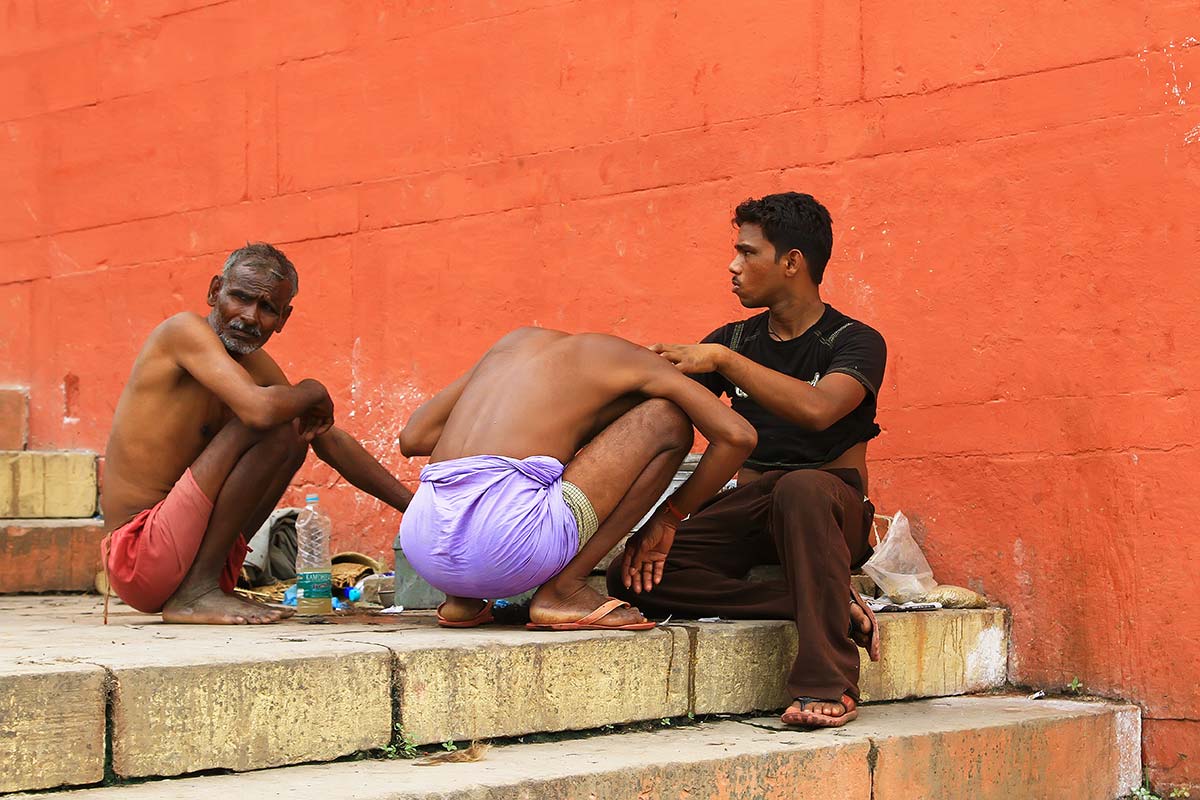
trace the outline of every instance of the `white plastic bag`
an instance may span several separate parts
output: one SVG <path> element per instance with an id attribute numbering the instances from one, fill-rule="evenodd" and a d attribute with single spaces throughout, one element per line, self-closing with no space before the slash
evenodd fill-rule
<path id="1" fill-rule="evenodd" d="M 871 557 L 863 566 L 863 570 L 872 578 L 881 591 L 898 604 L 919 600 L 937 586 L 928 562 L 912 535 L 909 522 L 902 512 L 897 512 L 888 528 L 888 532 Z"/>

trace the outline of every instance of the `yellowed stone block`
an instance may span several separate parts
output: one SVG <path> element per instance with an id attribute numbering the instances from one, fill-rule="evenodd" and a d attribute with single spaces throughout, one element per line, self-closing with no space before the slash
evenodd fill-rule
<path id="1" fill-rule="evenodd" d="M 166 662 L 156 666 L 113 669 L 118 685 L 113 712 L 113 768 L 121 777 L 166 776 L 217 768 L 246 770 L 312 761 L 330 760 L 361 750 L 383 747 L 391 740 L 391 655 L 381 648 L 329 642 L 320 647 L 321 655 L 281 658 L 266 649 L 261 661 L 183 665 Z M 246 658 L 253 657 L 253 643 L 247 643 Z"/>
<path id="2" fill-rule="evenodd" d="M 862 668 L 859 687 L 864 701 L 880 701 L 916 697 L 934 697 L 981 691 L 1002 686 L 1006 680 L 1007 650 L 1006 612 L 1002 609 L 921 612 L 880 615 L 883 659 L 873 664 L 860 649 Z M 779 708 L 789 703 L 784 681 L 797 652 L 797 640 L 792 622 L 750 622 L 722 624 L 688 624 L 695 637 L 694 713 L 736 713 Z"/>
<path id="3" fill-rule="evenodd" d="M 688 639 L 684 630 L 668 628 L 648 632 L 592 634 L 565 633 L 509 635 L 507 642 L 479 640 L 458 633 L 456 646 L 428 647 L 406 642 L 415 649 L 397 649 L 399 714 L 404 732 L 417 744 L 519 735 L 535 732 L 586 729 L 611 724 L 683 715 L 688 711 Z"/>
<path id="4" fill-rule="evenodd" d="M 70 452 L 2 451 L 0 455 L 0 518 L 26 518 L 30 519 L 90 517 L 96 513 L 97 493 L 96 458 L 94 454 Z"/>
<path id="5" fill-rule="evenodd" d="M 93 783 L 103 779 L 105 751 L 105 700 L 106 672 L 100 667 L 82 664 L 0 664 L 0 793 Z"/>

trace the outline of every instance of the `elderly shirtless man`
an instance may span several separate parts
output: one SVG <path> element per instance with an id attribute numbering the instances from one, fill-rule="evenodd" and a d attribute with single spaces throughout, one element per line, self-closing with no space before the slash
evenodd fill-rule
<path id="1" fill-rule="evenodd" d="M 143 612 L 161 613 L 165 622 L 245 624 L 275 622 L 291 612 L 239 598 L 232 593 L 247 549 L 244 534 L 255 531 L 265 520 L 304 461 L 309 447 L 354 485 L 403 512 L 412 495 L 350 436 L 333 425 L 334 407 L 326 388 L 310 378 L 293 385 L 262 347 L 288 321 L 299 282 L 295 268 L 282 252 L 267 244 L 251 244 L 232 253 L 209 285 L 207 317 L 184 311 L 156 326 L 141 350 L 118 403 L 107 448 L 101 503 L 107 531 L 103 555 L 111 587 L 127 604 Z"/>
<path id="2" fill-rule="evenodd" d="M 489 600 L 516 595 L 538 586 L 529 606 L 530 627 L 559 630 L 600 629 L 638 630 L 654 626 L 626 602 L 602 596 L 585 583 L 590 571 L 657 502 L 693 443 L 693 423 L 711 443 L 691 477 L 661 504 L 628 544 L 621 564 L 632 585 L 648 590 L 659 581 L 677 524 L 723 485 L 748 456 L 757 440 L 751 424 L 651 351 L 613 336 L 525 328 L 506 335 L 467 373 L 418 409 L 401 434 L 401 449 L 407 456 L 430 455 L 430 463 L 421 470 L 421 483 L 401 526 L 401 545 L 406 557 L 427 582 L 449 595 L 437 614 L 443 627 L 468 627 L 492 621 Z"/>

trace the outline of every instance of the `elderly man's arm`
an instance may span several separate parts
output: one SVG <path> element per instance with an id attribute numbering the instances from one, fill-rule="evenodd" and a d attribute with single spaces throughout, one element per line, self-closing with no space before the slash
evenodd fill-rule
<path id="1" fill-rule="evenodd" d="M 275 365 L 279 380 L 262 381 L 257 379 L 258 365 L 267 362 L 274 364 L 262 351 L 250 354 L 240 363 L 231 357 L 207 323 L 195 314 L 180 313 L 163 325 L 163 341 L 178 364 L 228 406 L 241 422 L 253 429 L 266 429 L 300 417 L 305 438 L 310 439 L 325 432 L 333 423 L 334 407 L 326 389 L 315 380 L 307 379 L 292 386 Z"/>
<path id="2" fill-rule="evenodd" d="M 413 494 L 405 487 L 346 431 L 332 425 L 312 440 L 312 448 L 319 458 L 332 467 L 355 487 L 373 496 L 402 512 L 406 510 Z M 288 379 L 280 367 L 266 352 L 259 350 L 244 359 L 249 374 L 260 384 L 269 387 L 289 386 Z"/>
<path id="3" fill-rule="evenodd" d="M 386 503 L 399 511 L 404 512 L 412 498 L 412 493 L 372 456 L 368 453 L 354 437 L 335 426 L 312 442 L 313 450 L 321 460 L 328 464 L 354 486 Z"/>

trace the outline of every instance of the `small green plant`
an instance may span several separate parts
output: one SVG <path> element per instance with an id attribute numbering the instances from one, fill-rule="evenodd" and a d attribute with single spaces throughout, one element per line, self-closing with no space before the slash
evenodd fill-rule
<path id="1" fill-rule="evenodd" d="M 1164 798 L 1156 793 L 1150 788 L 1149 779 L 1145 778 L 1142 786 L 1135 789 L 1129 797 L 1133 800 L 1164 800 Z M 1190 799 L 1190 790 L 1182 787 L 1178 787 L 1171 790 L 1165 797 L 1169 800 Z"/>
<path id="2" fill-rule="evenodd" d="M 1083 685 L 1078 676 L 1075 676 L 1067 686 L 1067 691 L 1074 695 L 1080 695 L 1082 690 Z"/>
<path id="3" fill-rule="evenodd" d="M 394 727 L 398 744 L 390 743 L 382 748 L 383 755 L 389 759 L 401 758 L 406 759 L 415 759 L 421 754 L 411 736 L 405 732 L 400 724 L 396 723 Z"/>
<path id="4" fill-rule="evenodd" d="M 447 740 L 441 745 L 444 750 L 450 752 L 458 750 L 458 746 L 456 744 L 453 740 Z"/>
<path id="5" fill-rule="evenodd" d="M 670 727 L 672 724 L 672 720 L 668 717 L 664 717 L 659 720 L 660 726 L 666 727 Z"/>

